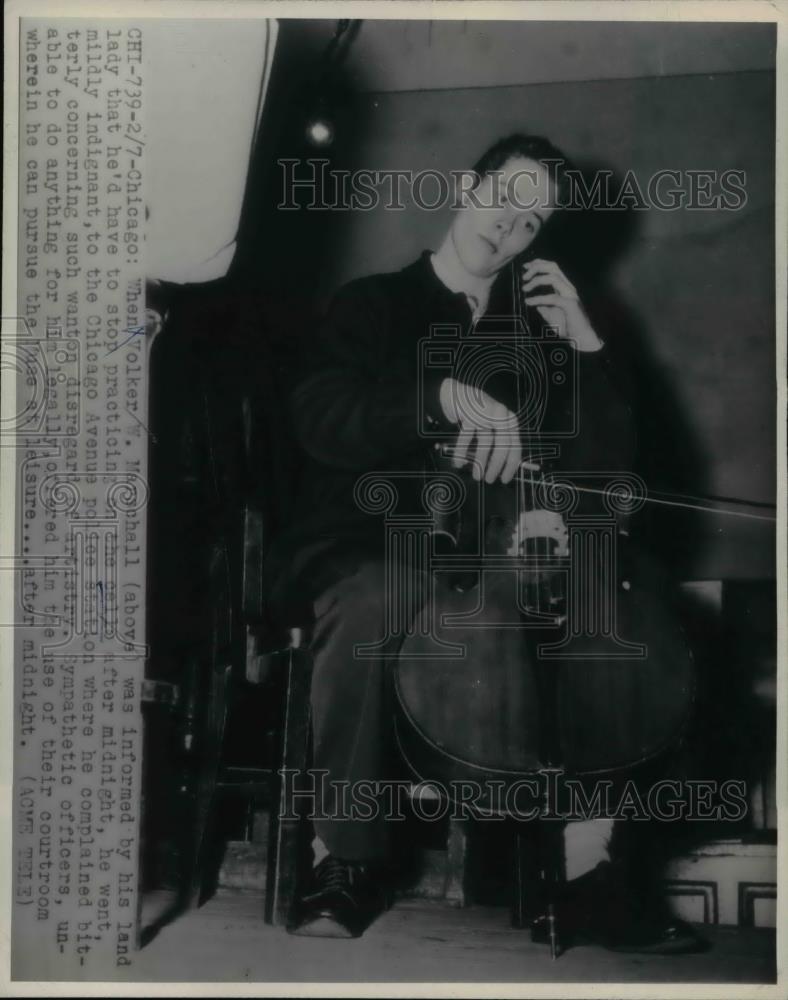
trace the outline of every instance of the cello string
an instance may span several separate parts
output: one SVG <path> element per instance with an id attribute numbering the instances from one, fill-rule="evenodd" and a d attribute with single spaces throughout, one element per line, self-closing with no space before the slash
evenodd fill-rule
<path id="1" fill-rule="evenodd" d="M 525 319 L 525 307 L 522 297 L 521 283 L 518 276 L 520 265 L 515 260 L 512 266 L 513 280 L 518 303 L 517 313 L 522 322 L 522 327 L 515 319 L 515 335 L 517 339 L 518 356 L 516 369 L 517 373 L 516 378 L 518 393 L 518 414 L 523 413 L 523 394 L 525 388 L 522 381 L 524 370 L 520 362 L 520 353 L 526 350 L 523 340 L 528 338 L 528 329 Z M 527 564 L 530 554 L 528 545 L 529 541 L 527 532 L 528 514 L 536 510 L 536 485 L 531 479 L 530 494 L 524 504 L 524 508 L 520 513 L 519 524 L 521 535 L 521 554 Z M 535 607 L 535 614 L 540 617 L 543 613 L 542 600 L 542 588 L 539 565 L 539 543 L 536 539 L 536 568 L 528 584 Z"/>
<path id="2" fill-rule="evenodd" d="M 542 603 L 542 598 L 545 589 L 542 574 L 544 571 L 540 565 L 539 554 L 540 556 L 540 537 L 538 533 L 535 540 L 536 544 L 537 565 L 536 576 L 537 611 L 540 616 L 545 612 Z M 531 511 L 536 510 L 536 486 L 532 484 L 531 507 Z M 545 547 L 547 544 L 547 540 L 544 536 L 542 540 Z"/>
<path id="3" fill-rule="evenodd" d="M 521 262 L 515 257 L 511 266 L 513 300 L 517 305 L 514 326 L 517 355 L 526 348 L 522 342 L 529 334 L 525 316 L 526 308 L 523 298 L 520 276 Z M 527 536 L 526 527 L 528 508 L 533 512 L 536 508 L 536 484 L 531 479 L 529 495 L 523 495 L 523 509 L 517 511 L 518 532 L 521 536 L 518 540 L 521 554 L 527 557 Z M 526 582 L 526 590 L 531 592 L 535 600 L 535 611 L 540 617 L 543 613 L 542 602 L 542 589 L 538 556 L 539 552 L 539 542 L 537 537 L 536 544 L 537 566 L 532 580 Z M 524 387 L 522 383 L 523 370 L 519 362 L 515 367 L 515 380 L 518 409 L 518 414 L 523 413 L 523 397 Z"/>
<path id="4" fill-rule="evenodd" d="M 547 572 L 547 577 L 546 584 L 548 605 L 550 613 L 552 613 L 557 597 L 553 584 L 554 578 L 554 574 Z M 545 534 L 544 539 L 544 556 L 547 561 L 551 554 L 550 548 L 551 542 Z M 544 484 L 546 475 L 542 474 L 540 480 L 540 484 Z"/>

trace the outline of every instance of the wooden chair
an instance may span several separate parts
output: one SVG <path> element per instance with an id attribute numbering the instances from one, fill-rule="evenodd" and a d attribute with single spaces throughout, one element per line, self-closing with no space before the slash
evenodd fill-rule
<path id="1" fill-rule="evenodd" d="M 287 506 L 282 494 L 287 475 L 282 407 L 277 406 L 276 365 L 266 352 L 256 303 L 246 310 L 237 293 L 219 283 L 213 286 L 149 288 L 149 307 L 157 311 L 160 332 L 150 358 L 151 403 L 149 412 L 151 501 L 149 521 L 151 650 L 143 693 L 147 740 L 155 739 L 159 754 L 147 754 L 145 777 L 147 799 L 143 829 L 156 827 L 156 810 L 168 811 L 167 834 L 172 838 L 169 880 L 177 883 L 176 898 L 157 926 L 204 899 L 211 869 L 215 823 L 229 796 L 272 802 L 277 798 L 277 750 L 260 767 L 229 766 L 224 757 L 233 702 L 252 685 L 263 685 L 270 705 L 267 741 L 275 743 L 278 715 L 289 746 L 295 748 L 293 711 L 278 711 L 281 693 L 306 682 L 303 653 L 291 647 L 291 635 L 273 627 L 267 619 L 262 589 L 262 559 L 280 507 Z M 307 706 L 308 699 L 288 696 L 287 704 Z"/>
<path id="2" fill-rule="evenodd" d="M 282 456 L 287 449 L 287 427 L 282 424 L 273 364 L 249 363 L 248 338 L 222 342 L 220 358 L 212 339 L 217 328 L 231 330 L 243 324 L 235 312 L 225 317 L 227 297 L 220 288 L 172 292 L 161 314 L 167 316 L 151 364 L 152 579 L 159 582 L 163 562 L 158 546 L 163 542 L 179 553 L 188 546 L 190 557 L 173 572 L 167 569 L 151 604 L 164 603 L 163 624 L 159 623 L 144 693 L 148 718 L 168 728 L 177 843 L 177 898 L 159 925 L 185 909 L 198 905 L 210 890 L 216 822 L 229 800 L 243 801 L 249 818 L 259 806 L 270 812 L 265 919 L 274 925 L 285 925 L 299 882 L 303 853 L 303 825 L 287 794 L 294 784 L 281 781 L 282 767 L 299 779 L 309 764 L 311 663 L 303 623 L 273 623 L 267 613 L 262 570 L 270 535 L 285 506 L 280 484 L 271 480 L 285 465 Z M 264 765 L 240 766 L 225 760 L 228 721 L 235 691 L 247 684 L 266 690 L 270 722 L 262 736 L 270 750 Z M 446 899 L 458 906 L 465 902 L 466 827 L 457 821 L 449 829 Z M 517 851 L 519 879 L 512 919 L 526 923 L 529 894 L 524 885 L 533 868 L 525 837 Z M 184 609 L 167 597 L 187 578 L 196 607 Z M 180 532 L 183 519 L 191 524 L 192 539 L 171 540 L 167 532 Z M 161 510 L 174 512 L 162 527 Z M 164 632 L 165 655 L 158 654 Z"/>

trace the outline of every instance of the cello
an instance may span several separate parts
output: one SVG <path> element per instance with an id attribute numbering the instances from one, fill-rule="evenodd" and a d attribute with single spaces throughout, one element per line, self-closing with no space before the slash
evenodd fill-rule
<path id="1" fill-rule="evenodd" d="M 665 756 L 684 738 L 693 708 L 696 686 L 692 656 L 671 603 L 665 575 L 652 558 L 629 541 L 628 520 L 648 499 L 646 485 L 630 472 L 600 472 L 594 467 L 599 441 L 567 465 L 563 443 L 543 430 L 550 402 L 533 394 L 545 381 L 544 351 L 571 350 L 565 344 L 547 343 L 539 316 L 520 300 L 516 265 L 512 266 L 514 317 L 491 317 L 457 353 L 457 367 L 462 368 L 462 352 L 484 351 L 484 336 L 508 339 L 517 379 L 524 461 L 511 484 L 487 484 L 471 475 L 472 460 L 459 470 L 453 467 L 450 450 L 440 445 L 434 453 L 434 479 L 423 494 L 434 515 L 434 540 L 429 559 L 434 591 L 405 636 L 394 671 L 396 740 L 407 765 L 421 781 L 436 783 L 472 814 L 554 819 L 561 815 L 560 786 L 584 790 L 620 786 Z M 542 839 L 541 876 L 548 907 L 552 957 L 558 953 L 554 894 L 562 876 L 557 843 L 553 835 Z"/>

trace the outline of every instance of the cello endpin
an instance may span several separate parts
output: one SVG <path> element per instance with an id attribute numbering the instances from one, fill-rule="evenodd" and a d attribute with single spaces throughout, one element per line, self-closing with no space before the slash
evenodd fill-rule
<path id="1" fill-rule="evenodd" d="M 558 956 L 558 947 L 555 908 L 554 903 L 551 902 L 548 906 L 548 917 L 549 939 L 550 944 L 551 960 L 555 961 Z"/>

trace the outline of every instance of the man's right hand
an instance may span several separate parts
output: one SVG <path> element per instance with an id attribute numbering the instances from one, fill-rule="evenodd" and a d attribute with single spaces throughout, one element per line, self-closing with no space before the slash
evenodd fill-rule
<path id="1" fill-rule="evenodd" d="M 458 467 L 467 462 L 472 463 L 474 478 L 489 483 L 499 480 L 504 483 L 510 482 L 517 472 L 522 459 L 522 448 L 516 415 L 503 404 L 494 399 L 482 390 L 449 377 L 442 382 L 440 388 L 440 402 L 446 418 L 460 427 L 453 454 L 453 463 Z"/>

